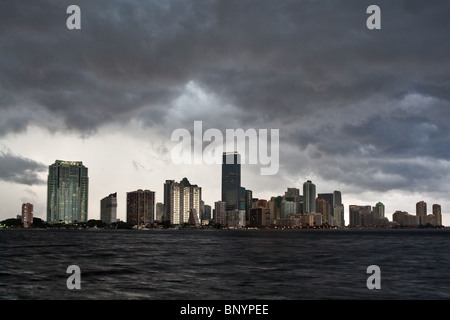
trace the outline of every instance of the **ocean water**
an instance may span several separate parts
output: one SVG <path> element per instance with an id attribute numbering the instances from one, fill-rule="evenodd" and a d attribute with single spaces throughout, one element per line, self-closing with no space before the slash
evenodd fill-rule
<path id="1" fill-rule="evenodd" d="M 215 300 L 230 299 L 237 300 L 260 299 L 277 300 L 364 299 L 437 299 L 450 299 L 450 230 L 380 230 L 272 230 L 83 230 L 0 230 L 0 300 L 58 300 L 62 299 L 131 300 Z M 80 269 L 81 289 L 68 289 L 66 283 L 71 274 L 66 272 L 69 265 L 77 265 Z M 369 290 L 366 283 L 371 274 L 366 271 L 371 264 L 380 267 L 380 289 Z"/>

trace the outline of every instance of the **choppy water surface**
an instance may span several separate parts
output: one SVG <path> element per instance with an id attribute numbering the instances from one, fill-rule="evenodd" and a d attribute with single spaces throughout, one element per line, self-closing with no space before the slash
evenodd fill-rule
<path id="1" fill-rule="evenodd" d="M 228 230 L 206 231 L 197 230 L 183 231 L 179 230 L 157 231 L 113 230 L 0 230 L 0 299 L 197 299 L 269 299 L 273 300 L 332 299 L 450 299 L 450 230 L 300 230 L 294 231 Z M 69 265 L 78 265 L 81 270 L 81 290 L 69 290 L 65 284 L 69 275 L 65 272 Z M 368 265 L 378 265 L 381 271 L 381 290 L 369 290 L 365 284 L 369 276 L 366 272 Z"/>

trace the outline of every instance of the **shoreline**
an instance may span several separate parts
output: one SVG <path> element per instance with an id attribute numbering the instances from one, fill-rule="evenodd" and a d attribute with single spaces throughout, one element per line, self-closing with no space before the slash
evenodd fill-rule
<path id="1" fill-rule="evenodd" d="M 0 228 L 0 232 L 2 230 L 19 231 L 17 230 L 29 231 L 33 230 L 44 231 L 62 230 L 83 231 L 126 231 L 146 232 L 147 231 L 177 231 L 181 232 L 186 231 L 256 231 L 271 231 L 275 232 L 290 231 L 302 232 L 303 231 L 308 231 L 312 232 L 317 231 L 374 231 L 389 230 L 393 231 L 402 230 L 450 230 L 450 226 L 442 226 L 440 227 L 393 227 L 389 228 L 385 227 L 351 227 L 329 228 L 276 228 L 210 228 L 206 227 L 204 228 L 200 227 L 196 228 L 129 228 L 125 229 L 117 228 L 79 228 L 63 227 L 47 228 L 31 227 L 27 228 L 19 227 L 10 227 Z"/>

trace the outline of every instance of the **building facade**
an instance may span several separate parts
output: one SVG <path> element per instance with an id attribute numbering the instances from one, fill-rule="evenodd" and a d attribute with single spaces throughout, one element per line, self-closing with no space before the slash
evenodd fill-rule
<path id="1" fill-rule="evenodd" d="M 162 220 L 162 222 L 169 221 L 170 221 L 170 213 L 171 197 L 170 199 L 171 186 L 174 182 L 175 184 L 175 180 L 166 180 L 164 186 L 164 212 Z"/>
<path id="2" fill-rule="evenodd" d="M 127 192 L 127 223 L 134 225 L 146 225 L 154 223 L 155 203 L 155 193 L 154 191 L 138 189 L 137 191 Z"/>
<path id="3" fill-rule="evenodd" d="M 296 188 L 287 188 L 287 190 L 285 193 L 285 198 L 295 202 L 296 204 L 296 213 L 301 213 L 301 208 L 300 203 L 302 198 L 300 194 L 300 189 Z"/>
<path id="4" fill-rule="evenodd" d="M 233 210 L 240 209 L 241 189 L 241 160 L 240 155 L 236 152 L 232 153 L 223 153 L 222 164 L 222 201 L 226 202 L 226 210 Z M 244 195 L 242 198 L 246 197 Z"/>
<path id="5" fill-rule="evenodd" d="M 117 192 L 111 194 L 100 201 L 100 218 L 104 223 L 109 224 L 113 223 L 117 221 Z"/>
<path id="6" fill-rule="evenodd" d="M 397 223 L 401 226 L 411 227 L 415 227 L 419 226 L 420 222 L 419 216 L 415 215 L 412 215 L 407 212 L 397 210 L 399 211 L 394 212 L 393 215 L 393 221 Z"/>
<path id="7" fill-rule="evenodd" d="M 321 213 L 322 215 L 323 223 L 325 223 L 329 225 L 333 225 L 333 218 L 330 211 L 330 203 L 327 199 L 319 197 L 321 196 L 319 195 L 320 196 L 316 198 L 316 209 L 317 213 Z M 331 195 L 331 202 L 332 200 L 332 193 Z M 331 194 L 326 194 L 329 195 Z"/>
<path id="8" fill-rule="evenodd" d="M 89 182 L 88 173 L 88 168 L 84 166 L 82 162 L 56 160 L 54 164 L 50 165 L 49 169 L 47 191 L 47 222 L 51 224 L 60 223 L 86 222 L 88 218 L 88 186 Z"/>
<path id="9" fill-rule="evenodd" d="M 242 228 L 246 226 L 245 215 L 246 215 L 244 210 L 239 210 L 235 209 L 237 210 L 230 210 L 226 211 L 226 227 L 229 228 L 237 229 Z"/>
<path id="10" fill-rule="evenodd" d="M 21 218 L 22 222 L 24 228 L 28 228 L 33 222 L 33 214 L 34 207 L 33 209 L 33 204 L 28 203 L 24 203 L 23 205 L 22 203 L 22 211 L 21 209 L 22 214 Z"/>
<path id="11" fill-rule="evenodd" d="M 339 227 L 345 227 L 344 207 L 344 205 L 342 204 L 335 204 L 333 210 L 334 214 L 333 218 L 334 222 L 334 226 Z"/>
<path id="12" fill-rule="evenodd" d="M 214 203 L 213 218 L 213 222 L 221 226 L 225 226 L 226 224 L 226 202 L 222 201 L 218 201 Z"/>
<path id="13" fill-rule="evenodd" d="M 196 185 L 192 185 L 187 178 L 183 178 L 179 183 L 175 182 L 171 182 L 169 190 L 169 207 L 170 223 L 176 225 L 180 225 L 191 222 L 193 218 L 196 221 L 201 221 L 201 211 L 202 189 Z"/>
<path id="14" fill-rule="evenodd" d="M 436 226 L 442 226 L 442 218 L 441 209 L 441 205 L 437 204 L 433 204 L 432 209 L 433 214 L 436 218 Z"/>
<path id="15" fill-rule="evenodd" d="M 378 202 L 373 209 L 373 210 L 378 217 L 380 218 L 384 218 L 385 216 L 385 207 L 383 203 L 379 202 Z"/>
<path id="16" fill-rule="evenodd" d="M 303 185 L 303 213 L 306 214 L 311 213 L 315 213 L 316 211 L 316 188 L 315 184 L 313 184 L 311 180 L 307 180 Z"/>
<path id="17" fill-rule="evenodd" d="M 416 203 L 416 216 L 418 216 L 421 224 L 422 224 L 422 220 L 424 219 L 427 214 L 427 203 L 423 201 L 420 201 Z"/>
<path id="18" fill-rule="evenodd" d="M 155 220 L 155 221 L 159 222 L 163 222 L 164 220 L 164 204 L 160 202 L 159 202 L 157 203 L 156 203 Z"/>

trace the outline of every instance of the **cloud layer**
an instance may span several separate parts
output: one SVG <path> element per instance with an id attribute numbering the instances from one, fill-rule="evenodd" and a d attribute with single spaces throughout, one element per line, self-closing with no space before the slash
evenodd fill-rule
<path id="1" fill-rule="evenodd" d="M 14 154 L 9 150 L 0 151 L 0 180 L 15 183 L 22 184 L 30 186 L 37 185 L 43 185 L 47 183 L 40 177 L 40 173 L 47 171 L 47 166 L 43 164 L 30 159 L 25 158 Z"/>
<path id="2" fill-rule="evenodd" d="M 180 127 L 192 129 L 194 120 L 203 120 L 204 126 L 218 128 L 280 128 L 282 178 L 315 174 L 325 180 L 336 181 L 353 187 L 378 191 L 394 189 L 422 191 L 448 191 L 448 172 L 450 156 L 450 103 L 449 58 L 450 4 L 446 1 L 377 1 L 382 13 L 382 29 L 373 31 L 366 29 L 368 1 L 233 0 L 153 1 L 2 1 L 0 8 L 0 136 L 24 132 L 32 124 L 57 132 L 71 132 L 88 137 L 107 124 L 128 124 L 134 120 L 144 127 L 158 128 L 169 144 L 171 131 Z M 40 183 L 36 176 L 25 177 L 21 173 L 42 168 L 28 159 L 19 159 L 18 176 L 8 177 L 4 172 L 1 178 L 29 184 Z M 82 18 L 82 30 L 67 30 L 65 9 L 71 4 L 80 5 Z M 14 156 L 2 153 L 3 160 L 9 161 Z"/>

